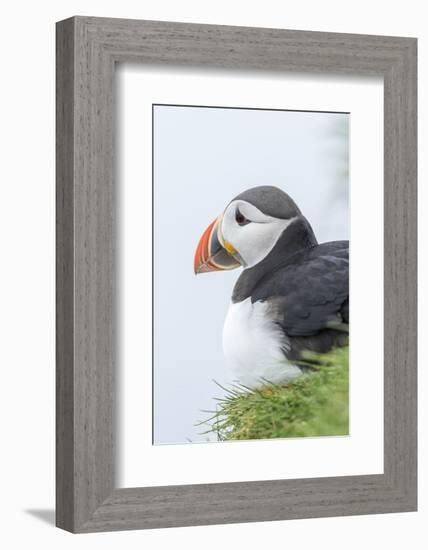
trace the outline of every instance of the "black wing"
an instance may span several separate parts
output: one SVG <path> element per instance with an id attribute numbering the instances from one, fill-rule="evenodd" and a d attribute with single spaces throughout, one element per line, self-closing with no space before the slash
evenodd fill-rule
<path id="1" fill-rule="evenodd" d="M 348 241 L 339 241 L 319 245 L 299 255 L 270 275 L 268 280 L 262 280 L 253 293 L 252 302 L 260 300 L 267 301 L 272 307 L 272 314 L 276 322 L 282 327 L 290 342 L 291 350 L 288 350 L 287 357 L 294 358 L 300 355 L 301 350 L 310 350 L 320 352 L 328 351 L 332 347 L 347 344 L 347 331 L 349 320 L 349 276 Z"/>

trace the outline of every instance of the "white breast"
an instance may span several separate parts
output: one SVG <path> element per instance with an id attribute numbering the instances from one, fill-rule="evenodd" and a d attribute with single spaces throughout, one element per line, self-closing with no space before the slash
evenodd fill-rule
<path id="1" fill-rule="evenodd" d="M 269 305 L 265 302 L 257 302 L 252 305 L 250 297 L 243 301 L 230 306 L 225 322 L 223 332 L 223 348 L 225 355 L 233 370 L 234 380 L 253 389 L 266 385 L 266 381 L 279 384 L 283 384 L 291 381 L 302 373 L 300 368 L 288 362 L 284 354 L 283 350 L 288 348 L 289 344 L 283 332 L 268 315 Z"/>

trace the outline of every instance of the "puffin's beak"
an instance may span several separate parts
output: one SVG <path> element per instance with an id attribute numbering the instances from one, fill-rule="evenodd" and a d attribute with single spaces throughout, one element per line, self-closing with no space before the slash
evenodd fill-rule
<path id="1" fill-rule="evenodd" d="M 223 242 L 220 231 L 222 216 L 218 216 L 207 228 L 202 235 L 196 249 L 194 261 L 194 270 L 195 274 L 204 273 L 212 271 L 229 270 L 240 266 L 239 261 L 235 259 L 232 254 L 236 253 L 233 247 L 228 243 Z"/>

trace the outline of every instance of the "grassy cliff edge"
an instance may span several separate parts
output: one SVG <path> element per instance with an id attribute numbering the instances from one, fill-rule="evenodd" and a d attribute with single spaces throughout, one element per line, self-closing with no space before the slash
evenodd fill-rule
<path id="1" fill-rule="evenodd" d="M 306 374 L 287 386 L 281 386 L 268 383 L 262 390 L 252 390 L 239 386 L 228 389 L 225 397 L 219 400 L 217 410 L 209 420 L 210 432 L 215 432 L 220 440 L 239 440 L 344 435 L 349 434 L 349 387 L 348 348 L 342 348 L 321 356 L 316 356 L 319 363 L 314 371 Z"/>

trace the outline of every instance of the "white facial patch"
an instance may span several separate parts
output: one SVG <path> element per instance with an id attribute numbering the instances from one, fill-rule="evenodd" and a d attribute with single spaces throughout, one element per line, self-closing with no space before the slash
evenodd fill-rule
<path id="1" fill-rule="evenodd" d="M 296 218 L 292 218 L 287 220 L 272 217 L 265 214 L 252 204 L 241 200 L 237 200 L 230 203 L 224 213 L 221 228 L 223 239 L 232 245 L 239 254 L 246 267 L 251 267 L 258 263 L 269 254 L 272 249 L 283 232 Z M 237 210 L 250 222 L 240 226 L 236 220 L 236 215 Z"/>

